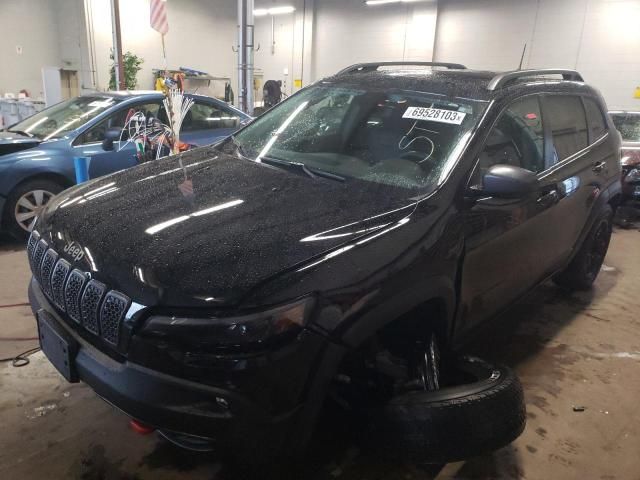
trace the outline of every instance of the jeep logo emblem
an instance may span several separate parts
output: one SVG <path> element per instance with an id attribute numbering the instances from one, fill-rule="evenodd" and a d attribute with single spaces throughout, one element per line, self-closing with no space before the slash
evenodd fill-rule
<path id="1" fill-rule="evenodd" d="M 70 242 L 72 243 L 68 244 L 64 247 L 64 252 L 66 253 L 77 262 L 77 261 L 81 260 L 84 256 L 84 253 L 80 246 L 76 245 L 75 242 Z"/>

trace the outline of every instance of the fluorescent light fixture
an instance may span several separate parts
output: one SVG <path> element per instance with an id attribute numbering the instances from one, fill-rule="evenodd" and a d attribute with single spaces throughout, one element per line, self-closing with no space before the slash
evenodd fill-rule
<path id="1" fill-rule="evenodd" d="M 421 1 L 426 1 L 424 0 L 366 0 L 364 3 L 369 6 L 373 6 L 380 5 L 396 3 L 413 3 Z"/>
<path id="2" fill-rule="evenodd" d="M 278 6 L 280 7 L 263 8 L 254 10 L 254 16 L 276 15 L 293 13 L 295 11 L 295 7 L 291 6 Z"/>

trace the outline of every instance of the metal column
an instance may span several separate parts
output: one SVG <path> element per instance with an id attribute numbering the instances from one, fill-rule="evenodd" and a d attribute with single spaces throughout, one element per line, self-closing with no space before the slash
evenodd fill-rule
<path id="1" fill-rule="evenodd" d="M 113 48 L 115 67 L 115 76 L 116 90 L 125 90 L 126 88 L 124 74 L 124 69 L 122 48 L 121 35 L 120 21 L 119 0 L 111 0 L 112 25 L 113 43 Z"/>
<path id="2" fill-rule="evenodd" d="M 254 0 L 238 0 L 238 90 L 239 108 L 252 116 L 254 108 L 254 97 L 253 93 L 254 73 Z"/>

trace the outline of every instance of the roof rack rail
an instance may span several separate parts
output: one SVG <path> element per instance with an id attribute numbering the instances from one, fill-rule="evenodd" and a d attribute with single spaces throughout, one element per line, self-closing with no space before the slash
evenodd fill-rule
<path id="1" fill-rule="evenodd" d="M 462 70 L 466 69 L 466 66 L 454 63 L 436 62 L 406 61 L 400 61 L 398 62 L 379 62 L 355 64 L 344 69 L 338 72 L 337 75 L 341 75 L 355 72 L 370 71 L 376 70 L 380 67 L 387 66 L 422 66 L 441 67 L 449 69 Z"/>
<path id="2" fill-rule="evenodd" d="M 525 77 L 531 77 L 547 75 L 562 75 L 564 81 L 571 81 L 584 82 L 584 80 L 580 73 L 574 70 L 560 69 L 531 69 L 527 70 L 521 70 L 502 73 L 495 76 L 488 85 L 488 90 L 493 91 L 504 87 L 515 80 Z"/>

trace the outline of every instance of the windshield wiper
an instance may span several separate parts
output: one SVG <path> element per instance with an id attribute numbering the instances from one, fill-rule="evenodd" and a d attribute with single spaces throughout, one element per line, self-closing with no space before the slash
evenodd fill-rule
<path id="1" fill-rule="evenodd" d="M 16 133 L 26 136 L 30 138 L 34 138 L 35 136 L 35 135 L 25 131 L 12 129 L 7 129 L 7 132 Z"/>
<path id="2" fill-rule="evenodd" d="M 345 177 L 314 167 L 310 167 L 303 163 L 299 162 L 291 162 L 272 157 L 262 157 L 261 161 L 277 166 L 282 166 L 286 167 L 291 166 L 299 169 L 311 178 L 321 177 L 342 182 L 346 181 Z"/>
<path id="3" fill-rule="evenodd" d="M 236 148 L 236 151 L 244 158 L 250 160 L 252 160 L 248 155 L 245 150 L 243 146 L 239 143 L 235 137 L 235 136 L 232 135 L 229 137 L 233 144 Z"/>

